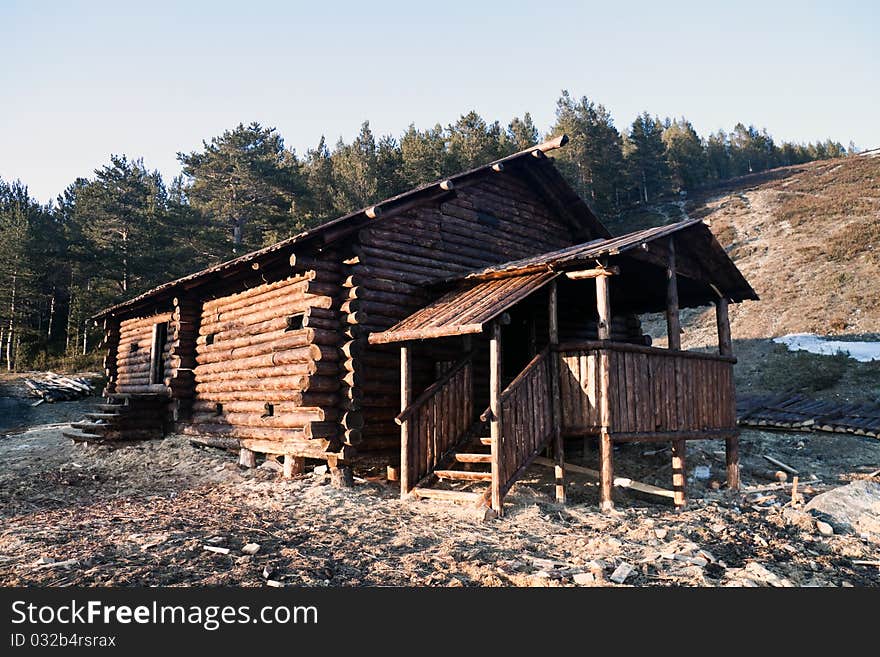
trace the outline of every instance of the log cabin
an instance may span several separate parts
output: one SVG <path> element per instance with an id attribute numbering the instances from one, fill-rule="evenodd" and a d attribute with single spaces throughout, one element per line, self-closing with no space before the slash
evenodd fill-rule
<path id="1" fill-rule="evenodd" d="M 689 439 L 726 439 L 729 486 L 738 485 L 737 435 L 728 304 L 758 297 L 704 223 L 691 220 L 614 237 L 565 181 L 547 154 L 567 143 L 563 137 L 397 196 L 306 231 L 268 247 L 166 283 L 94 316 L 105 329 L 106 401 L 67 434 L 76 440 L 145 439 L 176 431 L 200 443 L 236 450 L 243 466 L 254 467 L 257 453 L 282 463 L 286 478 L 303 471 L 306 458 L 325 461 L 339 484 L 351 478 L 351 465 L 361 458 L 383 459 L 405 498 L 431 498 L 486 505 L 502 514 L 505 493 L 542 452 L 555 454 L 556 497 L 564 502 L 565 439 L 598 442 L 601 508 L 612 509 L 612 445 L 621 441 L 671 442 L 675 504 L 685 505 L 685 447 Z M 678 308 L 715 306 L 718 331 L 718 353 L 682 351 Z M 666 312 L 669 348 L 656 348 L 641 329 L 640 314 Z"/>

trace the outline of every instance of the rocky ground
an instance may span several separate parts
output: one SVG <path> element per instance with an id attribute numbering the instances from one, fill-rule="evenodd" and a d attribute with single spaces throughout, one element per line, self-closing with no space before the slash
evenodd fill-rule
<path id="1" fill-rule="evenodd" d="M 598 512 L 596 483 L 576 474 L 568 480 L 569 505 L 552 503 L 549 470 L 536 465 L 514 488 L 501 519 L 483 520 L 473 510 L 434 502 L 403 502 L 380 468 L 360 467 L 353 489 L 333 489 L 327 475 L 310 472 L 286 482 L 272 466 L 242 471 L 231 453 L 192 446 L 184 436 L 112 447 L 72 444 L 56 425 L 0 436 L 0 585 L 51 586 L 74 585 L 119 586 L 184 585 L 286 586 L 579 586 L 874 586 L 880 582 L 880 528 L 865 523 L 854 528 L 836 518 L 791 503 L 791 481 L 771 484 L 765 453 L 798 470 L 804 501 L 854 480 L 870 487 L 869 475 L 880 466 L 880 441 L 847 435 L 744 432 L 742 439 L 744 492 L 736 495 L 712 486 L 723 479 L 721 443 L 689 443 L 689 470 L 705 478 L 690 479 L 691 507 L 677 514 L 665 500 L 630 497 L 616 488 L 617 512 L 606 515 Z M 669 453 L 653 446 L 625 445 L 614 450 L 618 474 L 669 487 Z M 596 467 L 592 447 L 582 459 L 580 440 L 569 444 L 569 461 Z"/>

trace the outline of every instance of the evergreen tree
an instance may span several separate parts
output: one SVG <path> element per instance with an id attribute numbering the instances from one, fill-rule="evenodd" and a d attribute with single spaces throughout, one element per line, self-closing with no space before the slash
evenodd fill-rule
<path id="1" fill-rule="evenodd" d="M 378 160 L 376 143 L 368 122 L 364 122 L 358 135 L 349 146 L 340 138 L 331 157 L 334 197 L 334 206 L 343 214 L 366 206 L 378 200 L 379 193 Z"/>
<path id="2" fill-rule="evenodd" d="M 449 164 L 453 172 L 471 169 L 485 164 L 501 157 L 501 128 L 497 121 L 489 125 L 476 111 L 470 111 L 448 127 L 448 150 Z"/>
<path id="3" fill-rule="evenodd" d="M 421 131 L 411 124 L 400 140 L 403 179 L 406 187 L 412 187 L 439 179 L 452 170 L 446 150 L 446 138 L 442 127 L 438 124 L 429 130 Z"/>
<path id="4" fill-rule="evenodd" d="M 671 192 L 671 183 L 665 145 L 662 138 L 664 125 L 658 119 L 645 112 L 634 119 L 627 141 L 627 148 L 625 152 L 627 169 L 631 183 L 639 192 L 640 201 L 645 203 L 654 202 L 661 196 Z"/>
<path id="5" fill-rule="evenodd" d="M 609 112 L 601 105 L 597 105 L 585 97 L 575 102 L 566 90 L 557 101 L 556 120 L 548 136 L 557 136 L 563 133 L 569 135 L 570 141 L 566 147 L 554 155 L 557 164 L 568 181 L 582 197 L 593 202 L 600 212 L 610 213 L 618 210 L 621 203 L 623 164 L 622 141 Z"/>
<path id="6" fill-rule="evenodd" d="M 540 134 L 537 128 L 534 124 L 530 113 L 526 112 L 522 119 L 515 117 L 509 124 L 505 132 L 502 136 L 502 150 L 504 155 L 512 154 L 529 148 L 538 144 L 540 138 Z"/>
<path id="7" fill-rule="evenodd" d="M 680 189 L 692 190 L 704 185 L 709 178 L 709 163 L 706 151 L 699 136 L 689 121 L 683 117 L 669 122 L 665 128 L 662 135 L 666 150 L 667 160 L 674 184 Z"/>
<path id="8" fill-rule="evenodd" d="M 237 253 L 267 244 L 280 234 L 289 231 L 295 211 L 305 192 L 299 165 L 295 154 L 285 149 L 283 140 L 274 128 L 266 128 L 255 122 L 246 126 L 242 124 L 203 144 L 203 150 L 187 154 L 178 152 L 178 159 L 183 166 L 183 173 L 189 182 L 187 193 L 193 206 L 215 222 L 229 226 L 231 230 L 232 251 Z"/>

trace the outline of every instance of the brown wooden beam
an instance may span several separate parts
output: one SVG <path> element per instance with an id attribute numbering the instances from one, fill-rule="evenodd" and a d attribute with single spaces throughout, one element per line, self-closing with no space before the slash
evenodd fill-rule
<path id="1" fill-rule="evenodd" d="M 675 246 L 674 238 L 670 237 L 668 245 L 668 255 L 666 271 L 667 283 L 667 299 L 666 318 L 667 326 L 668 348 L 677 350 L 681 350 L 681 332 L 679 314 L 679 304 L 676 269 Z"/>
<path id="2" fill-rule="evenodd" d="M 501 472 L 501 441 L 502 437 L 501 410 L 502 365 L 501 356 L 501 325 L 499 321 L 493 322 L 489 348 L 490 363 L 489 368 L 489 392 L 491 417 L 490 422 L 491 452 L 491 471 L 492 475 L 491 488 L 491 508 L 500 516 L 503 512 Z"/>
<path id="3" fill-rule="evenodd" d="M 728 300 L 724 297 L 720 297 L 716 302 L 716 323 L 718 336 L 719 354 L 723 356 L 732 356 L 733 352 L 728 310 Z"/>
<path id="4" fill-rule="evenodd" d="M 401 453 L 400 486 L 401 498 L 405 498 L 415 482 L 411 481 L 411 469 L 410 421 L 404 421 L 401 425 Z M 400 398 L 401 411 L 407 409 L 412 401 L 412 373 L 411 348 L 407 345 L 400 347 L 400 375 L 401 379 Z"/>
<path id="5" fill-rule="evenodd" d="M 555 462 L 554 474 L 555 478 L 555 491 L 556 501 L 564 504 L 566 500 L 564 477 L 565 460 L 564 455 L 564 442 L 561 429 L 562 419 L 561 403 L 559 391 L 559 355 L 548 349 L 547 356 L 550 360 L 551 394 L 553 421 L 553 438 Z M 551 345 L 557 345 L 559 340 L 558 325 L 558 293 L 556 279 L 550 283 L 549 290 L 548 312 L 549 330 L 549 341 Z"/>

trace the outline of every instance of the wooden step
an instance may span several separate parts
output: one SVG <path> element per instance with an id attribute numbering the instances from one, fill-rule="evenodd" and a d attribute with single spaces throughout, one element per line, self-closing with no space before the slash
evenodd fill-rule
<path id="1" fill-rule="evenodd" d="M 62 434 L 64 437 L 72 439 L 78 442 L 86 442 L 103 440 L 103 436 L 85 433 L 81 431 L 71 429 L 69 430 L 63 430 Z"/>
<path id="2" fill-rule="evenodd" d="M 462 463 L 491 463 L 491 454 L 473 453 L 456 453 L 454 457 L 455 461 Z"/>
<path id="3" fill-rule="evenodd" d="M 443 479 L 478 481 L 491 481 L 493 475 L 489 472 L 475 472 L 455 470 L 435 470 L 434 473 L 438 478 Z"/>
<path id="4" fill-rule="evenodd" d="M 432 499 L 462 503 L 470 503 L 475 504 L 481 500 L 483 494 L 475 492 L 444 490 L 420 487 L 416 487 L 412 491 L 414 495 L 420 499 Z"/>
<path id="5" fill-rule="evenodd" d="M 91 419 L 96 419 L 109 420 L 121 418 L 121 414 L 119 413 L 90 412 L 85 413 L 85 417 Z"/>
<path id="6" fill-rule="evenodd" d="M 490 437 L 480 437 L 479 440 L 482 445 L 486 445 L 491 446 L 492 442 L 492 438 Z"/>
<path id="7" fill-rule="evenodd" d="M 98 411 L 109 412 L 117 411 L 122 412 L 127 407 L 121 404 L 107 404 L 102 403 L 98 404 L 93 405 Z"/>
<path id="8" fill-rule="evenodd" d="M 71 423 L 72 428 L 85 432 L 99 435 L 106 431 L 111 429 L 112 425 L 80 421 Z"/>

